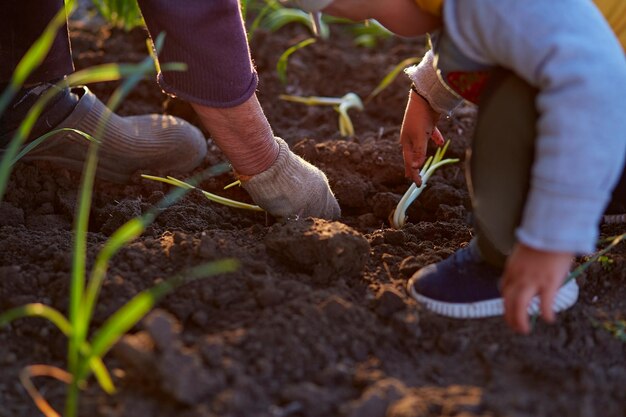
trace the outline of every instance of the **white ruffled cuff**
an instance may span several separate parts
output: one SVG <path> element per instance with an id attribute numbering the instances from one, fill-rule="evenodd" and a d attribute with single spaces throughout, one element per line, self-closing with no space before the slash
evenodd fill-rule
<path id="1" fill-rule="evenodd" d="M 429 102 L 434 111 L 441 114 L 450 115 L 456 107 L 463 103 L 463 98 L 456 93 L 445 84 L 434 64 L 434 55 L 431 48 L 425 55 L 419 64 L 406 68 L 405 72 L 414 83 L 417 93 Z"/>

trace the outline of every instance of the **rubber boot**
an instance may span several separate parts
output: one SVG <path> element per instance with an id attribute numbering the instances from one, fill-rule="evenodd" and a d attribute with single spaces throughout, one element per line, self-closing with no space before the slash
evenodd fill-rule
<path id="1" fill-rule="evenodd" d="M 86 87 L 78 87 L 71 91 L 80 98 L 74 109 L 61 123 L 49 129 L 71 128 L 96 136 L 101 121 L 107 122 L 100 137 L 101 143 L 98 156 L 97 178 L 118 183 L 127 183 L 134 172 L 188 172 L 200 164 L 207 152 L 207 142 L 200 130 L 184 120 L 171 116 L 154 114 L 148 115 L 121 117 L 112 112 Z M 64 131 L 50 137 L 24 156 L 24 161 L 50 161 L 58 165 L 74 171 L 81 172 L 90 142 L 78 133 L 68 131 Z"/>

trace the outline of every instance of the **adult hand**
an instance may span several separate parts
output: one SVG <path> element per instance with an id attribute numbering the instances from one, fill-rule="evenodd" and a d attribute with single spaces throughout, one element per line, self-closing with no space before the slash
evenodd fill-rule
<path id="1" fill-rule="evenodd" d="M 337 219 L 340 215 L 340 208 L 330 188 L 325 173 L 292 152 L 282 139 L 276 138 L 279 148 L 279 153 L 275 162 L 266 170 L 249 178 L 241 178 L 243 188 L 247 190 L 254 201 L 272 215 L 279 218 L 284 218 L 292 216 L 306 217 L 310 216 L 328 219 Z"/>
<path id="2" fill-rule="evenodd" d="M 405 168 L 405 176 L 413 180 L 419 187 L 422 182 L 420 175 L 420 170 L 426 159 L 427 146 L 430 138 L 436 145 L 441 146 L 445 143 L 442 135 L 436 126 L 439 116 L 431 107 L 427 101 L 415 92 L 411 91 L 405 112 L 400 135 Z"/>
<path id="3" fill-rule="evenodd" d="M 527 309 L 532 298 L 537 295 L 540 297 L 540 303 L 541 315 L 546 322 L 554 322 L 555 315 L 552 307 L 555 296 L 567 275 L 573 262 L 573 254 L 566 252 L 550 252 L 534 249 L 521 243 L 517 243 L 507 261 L 504 271 L 501 291 L 504 299 L 505 313 L 505 320 L 510 327 L 517 332 L 526 334 L 530 332 L 528 313 Z"/>

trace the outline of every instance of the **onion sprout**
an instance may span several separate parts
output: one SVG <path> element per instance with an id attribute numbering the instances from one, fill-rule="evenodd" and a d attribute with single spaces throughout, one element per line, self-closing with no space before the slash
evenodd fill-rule
<path id="1" fill-rule="evenodd" d="M 311 96 L 305 97 L 290 95 L 280 95 L 279 98 L 283 100 L 300 103 L 311 106 L 319 106 L 326 105 L 333 106 L 334 110 L 339 113 L 339 129 L 341 136 L 348 137 L 354 136 L 354 127 L 347 111 L 354 107 L 360 111 L 365 110 L 361 98 L 356 94 L 351 92 L 339 98 Z"/>
<path id="2" fill-rule="evenodd" d="M 223 197 L 206 191 L 196 187 L 190 184 L 170 176 L 165 177 L 161 177 L 142 174 L 142 178 L 165 183 L 186 189 L 194 189 L 200 191 L 207 199 L 220 204 L 231 207 L 256 211 L 264 211 L 261 207 L 254 205 L 241 202 Z M 233 186 L 237 184 L 237 182 L 225 186 L 225 189 Z"/>
<path id="3" fill-rule="evenodd" d="M 406 212 L 408 208 L 421 193 L 424 190 L 428 180 L 435 171 L 440 167 L 444 165 L 458 162 L 459 158 L 442 159 L 449 145 L 450 141 L 448 140 L 442 148 L 438 148 L 434 156 L 430 156 L 425 163 L 420 173 L 422 180 L 422 185 L 418 187 L 415 183 L 412 183 L 401 199 L 396 208 L 391 219 L 391 226 L 397 229 L 402 228 L 405 224 L 407 219 Z"/>

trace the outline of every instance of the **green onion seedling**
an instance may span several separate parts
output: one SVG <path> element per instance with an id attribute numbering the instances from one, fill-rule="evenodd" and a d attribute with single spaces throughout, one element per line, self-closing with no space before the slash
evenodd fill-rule
<path id="1" fill-rule="evenodd" d="M 298 50 L 303 48 L 317 41 L 313 38 L 308 38 L 292 46 L 285 51 L 279 58 L 277 62 L 276 68 L 278 75 L 279 79 L 283 85 L 287 83 L 287 66 L 289 57 Z"/>
<path id="2" fill-rule="evenodd" d="M 388 87 L 406 67 L 420 62 L 422 58 L 414 57 L 410 57 L 405 59 L 399 63 L 386 75 L 372 92 L 366 99 L 366 103 L 370 101 Z"/>
<path id="3" fill-rule="evenodd" d="M 279 98 L 283 100 L 305 104 L 311 106 L 319 106 L 326 105 L 333 106 L 334 110 L 339 113 L 339 129 L 341 136 L 348 137 L 354 136 L 354 128 L 348 112 L 351 108 L 355 108 L 360 111 L 364 110 L 363 102 L 357 94 L 351 92 L 339 98 L 311 96 L 305 97 L 290 95 L 280 95 Z"/>
<path id="4" fill-rule="evenodd" d="M 391 226 L 397 229 L 401 228 L 405 225 L 407 217 L 406 212 L 408 208 L 412 203 L 421 193 L 424 190 L 428 180 L 435 171 L 440 167 L 444 165 L 459 162 L 458 158 L 443 159 L 443 157 L 448 148 L 450 141 L 447 141 L 445 145 L 441 148 L 438 148 L 434 156 L 429 157 L 420 172 L 420 175 L 422 179 L 422 185 L 418 187 L 414 182 L 412 184 L 403 196 L 397 206 L 393 214 L 391 221 Z"/>
<path id="5" fill-rule="evenodd" d="M 245 203 L 230 199 L 205 191 L 185 182 L 169 176 L 165 178 L 161 177 L 142 174 L 142 178 L 162 182 L 182 188 L 187 189 L 195 189 L 200 191 L 207 199 L 220 204 L 231 207 L 256 211 L 264 211 L 261 207 Z M 229 188 L 237 184 L 237 182 L 233 183 L 224 188 Z"/>
<path id="6" fill-rule="evenodd" d="M 307 27 L 313 35 L 317 36 L 325 40 L 329 38 L 330 32 L 328 25 L 320 19 L 318 19 L 315 24 L 308 13 L 298 9 L 282 7 L 268 13 L 261 26 L 273 32 L 290 23 L 298 23 Z"/>

